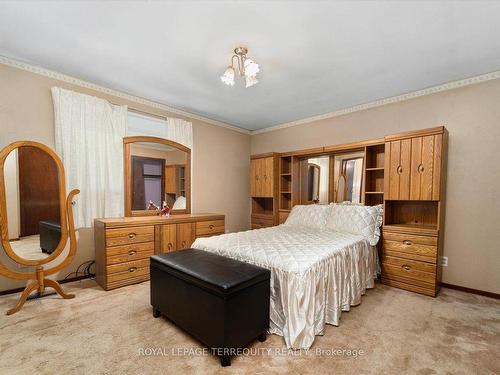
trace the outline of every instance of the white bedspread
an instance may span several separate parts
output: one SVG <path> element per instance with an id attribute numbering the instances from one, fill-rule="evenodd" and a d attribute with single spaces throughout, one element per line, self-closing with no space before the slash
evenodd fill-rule
<path id="1" fill-rule="evenodd" d="M 375 251 L 362 236 L 328 230 L 318 230 L 295 226 L 281 226 L 197 239 L 192 247 L 260 266 L 271 270 L 270 332 L 284 337 L 287 347 L 297 349 L 309 349 L 313 343 L 316 335 L 322 335 L 326 324 L 338 325 L 341 312 L 350 310 L 350 306 L 359 304 L 366 289 L 374 286 Z"/>

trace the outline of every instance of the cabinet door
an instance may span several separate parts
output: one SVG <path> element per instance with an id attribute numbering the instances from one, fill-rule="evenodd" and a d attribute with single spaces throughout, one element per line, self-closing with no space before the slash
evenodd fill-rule
<path id="1" fill-rule="evenodd" d="M 274 185 L 274 157 L 267 157 L 269 158 L 262 159 L 263 173 L 262 188 L 262 192 L 264 197 L 273 197 Z"/>
<path id="2" fill-rule="evenodd" d="M 183 223 L 181 224 L 177 224 L 176 243 L 176 249 L 178 250 L 189 249 L 194 241 L 195 231 L 195 223 Z"/>
<path id="3" fill-rule="evenodd" d="M 174 251 L 177 249 L 176 244 L 177 246 L 176 239 L 176 228 L 177 224 L 167 224 L 161 226 L 160 239 L 160 252 L 163 253 Z"/>
<path id="4" fill-rule="evenodd" d="M 257 167 L 259 159 L 252 159 L 250 165 L 250 184 L 251 196 L 253 197 L 257 197 Z"/>
<path id="5" fill-rule="evenodd" d="M 386 199 L 393 200 L 408 200 L 410 195 L 410 181 L 411 139 L 404 139 L 386 143 L 386 167 L 388 178 L 386 186 Z"/>
<path id="6" fill-rule="evenodd" d="M 411 167 L 411 187 L 410 200 L 438 200 L 439 196 L 441 165 L 441 152 L 442 134 L 412 138 Z"/>
<path id="7" fill-rule="evenodd" d="M 166 166 L 165 169 L 165 192 L 168 193 L 175 194 L 177 193 L 176 184 L 176 168 L 173 166 Z"/>

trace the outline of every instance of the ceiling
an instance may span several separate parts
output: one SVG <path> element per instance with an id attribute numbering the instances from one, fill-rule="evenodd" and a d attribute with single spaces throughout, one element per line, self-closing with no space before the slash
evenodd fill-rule
<path id="1" fill-rule="evenodd" d="M 500 69 L 500 2 L 458 1 L 355 2 L 351 1 L 244 1 L 99 2 L 95 1 L 64 2 L 50 1 L 2 1 L 0 5 L 0 55 L 17 59 L 250 130 L 259 129 L 337 110 L 455 80 L 466 78 Z M 233 88 L 225 85 L 218 79 L 229 63 L 234 46 L 247 45 L 251 57 L 261 65 L 260 83 L 248 89 L 238 80 Z"/>

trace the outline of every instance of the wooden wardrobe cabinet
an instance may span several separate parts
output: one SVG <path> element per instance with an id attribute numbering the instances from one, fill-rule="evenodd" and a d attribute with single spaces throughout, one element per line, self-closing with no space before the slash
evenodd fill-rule
<path id="1" fill-rule="evenodd" d="M 256 229 L 273 226 L 278 224 L 278 206 L 277 202 L 278 188 L 278 179 L 279 175 L 278 168 L 278 154 L 274 153 L 267 153 L 269 154 L 252 155 L 250 165 L 250 173 L 251 209 L 251 225 L 252 229 Z"/>
<path id="2" fill-rule="evenodd" d="M 271 198 L 274 196 L 275 176 L 275 158 L 272 156 L 268 156 L 270 157 L 259 158 L 251 160 L 251 170 L 250 174 L 251 194 L 252 197 L 267 197 Z"/>
<path id="3" fill-rule="evenodd" d="M 145 217 L 131 217 L 94 220 L 94 230 L 96 261 L 96 282 L 106 290 L 149 280 L 149 259 L 152 255 L 190 248 L 196 238 L 222 234 L 225 232 L 225 220 L 224 215 L 207 214 L 181 214 L 168 217 L 151 216 Z"/>
<path id="4" fill-rule="evenodd" d="M 439 289 L 442 267 L 440 263 L 443 247 L 444 199 L 447 140 L 447 132 L 444 126 L 430 129 L 386 136 L 385 159 L 385 175 L 389 177 L 385 180 L 384 215 L 382 260 L 382 280 L 384 284 L 435 297 Z"/>
<path id="5" fill-rule="evenodd" d="M 385 199 L 390 200 L 439 200 L 440 194 L 441 171 L 443 139 L 442 133 L 439 133 L 393 140 L 386 142 L 386 156 L 385 164 L 388 169 L 385 189 L 386 195 Z"/>

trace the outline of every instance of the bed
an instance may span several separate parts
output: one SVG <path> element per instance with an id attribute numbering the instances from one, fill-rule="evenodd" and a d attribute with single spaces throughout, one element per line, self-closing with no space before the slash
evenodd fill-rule
<path id="1" fill-rule="evenodd" d="M 283 336 L 287 347 L 295 349 L 309 349 L 313 343 L 316 335 L 323 335 L 326 324 L 338 325 L 342 311 L 348 311 L 351 306 L 359 304 L 366 289 L 373 287 L 376 270 L 376 252 L 374 248 L 380 234 L 381 214 L 381 207 L 372 208 L 350 205 L 295 206 L 285 224 L 275 227 L 247 231 L 197 239 L 192 247 L 253 264 L 269 269 L 271 274 L 270 333 Z"/>

